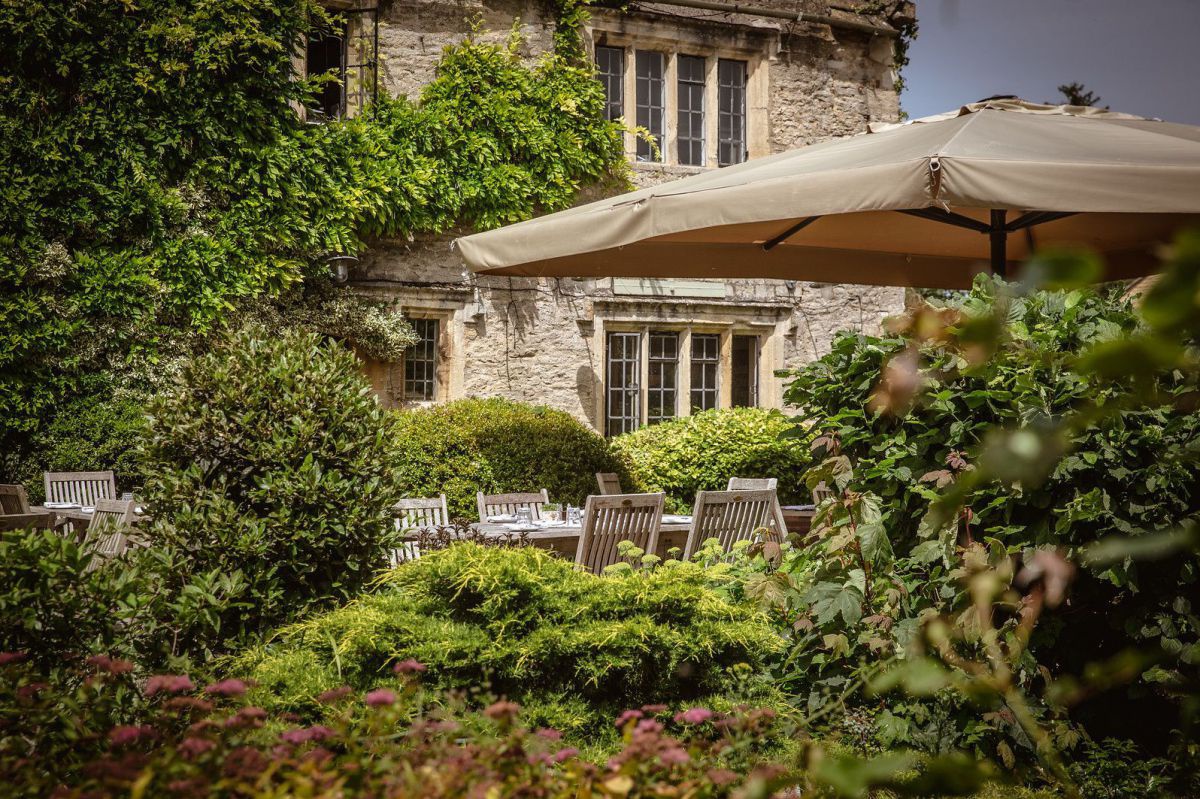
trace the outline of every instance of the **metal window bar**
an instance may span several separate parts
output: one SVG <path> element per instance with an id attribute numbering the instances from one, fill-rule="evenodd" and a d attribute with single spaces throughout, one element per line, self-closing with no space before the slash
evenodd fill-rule
<path id="1" fill-rule="evenodd" d="M 691 338 L 691 405 L 693 411 L 713 409 L 719 406 L 720 335 L 716 334 L 693 334 Z"/>
<path id="2" fill-rule="evenodd" d="M 404 355 L 404 399 L 416 401 L 427 401 L 436 399 L 436 381 L 438 331 L 439 325 L 436 319 L 411 319 L 410 321 L 419 339 Z"/>
<path id="3" fill-rule="evenodd" d="M 732 388 L 731 405 L 735 407 L 756 407 L 758 403 L 758 393 L 759 340 L 757 336 L 735 335 L 732 341 L 731 364 L 731 374 Z"/>
<path id="4" fill-rule="evenodd" d="M 658 146 L 657 154 L 645 138 L 637 138 L 636 155 L 638 161 L 662 161 L 665 157 L 664 125 L 665 117 L 665 57 L 663 53 L 639 50 L 635 52 L 636 100 L 636 125 L 647 129 L 654 138 Z"/>
<path id="5" fill-rule="evenodd" d="M 677 94 L 678 120 L 677 150 L 679 163 L 684 165 L 703 166 L 705 162 L 705 77 L 706 59 L 702 57 L 680 55 L 677 60 L 678 80 Z"/>
<path id="6" fill-rule="evenodd" d="M 607 436 L 614 436 L 633 431 L 639 427 L 641 418 L 639 377 L 640 367 L 640 333 L 608 333 L 607 338 L 606 375 L 606 418 L 605 431 Z"/>
<path id="7" fill-rule="evenodd" d="M 596 60 L 597 76 L 603 87 L 605 96 L 605 117 L 610 121 L 616 120 L 625 116 L 624 107 L 624 94 L 625 58 L 624 49 L 620 47 L 596 46 Z"/>
<path id="8" fill-rule="evenodd" d="M 678 385 L 679 343 L 679 334 L 674 332 L 650 332 L 648 338 L 648 349 L 647 424 L 653 424 L 676 417 Z"/>
<path id="9" fill-rule="evenodd" d="M 746 104 L 747 63 L 742 61 L 719 59 L 718 64 L 718 165 L 723 166 L 741 163 L 747 159 Z"/>

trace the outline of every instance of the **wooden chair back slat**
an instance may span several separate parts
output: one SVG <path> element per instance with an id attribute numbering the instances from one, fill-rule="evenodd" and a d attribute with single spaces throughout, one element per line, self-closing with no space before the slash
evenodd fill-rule
<path id="1" fill-rule="evenodd" d="M 29 529 L 51 529 L 53 525 L 54 514 L 50 513 L 32 513 L 0 514 L 0 532 L 7 531 Z"/>
<path id="2" fill-rule="evenodd" d="M 833 497 L 835 492 L 828 487 L 826 483 L 822 481 L 812 490 L 814 505 L 818 505 L 825 500 Z"/>
<path id="3" fill-rule="evenodd" d="M 12 515 L 17 514 L 28 514 L 30 508 L 26 490 L 22 484 L 0 484 L 0 514 Z"/>
<path id="4" fill-rule="evenodd" d="M 622 541 L 628 541 L 648 553 L 655 553 L 657 546 L 665 495 L 661 493 L 649 494 L 589 495 L 584 511 L 583 526 L 576 554 L 576 563 L 588 571 L 598 574 L 608 566 L 616 563 L 621 559 L 617 548 Z"/>
<path id="5" fill-rule="evenodd" d="M 111 471 L 97 471 L 93 472 L 45 472 L 44 477 L 46 501 L 57 502 L 71 502 L 86 506 L 96 506 L 100 499 L 116 499 L 115 474 Z"/>
<path id="6" fill-rule="evenodd" d="M 596 479 L 600 495 L 618 495 L 623 493 L 623 491 L 618 474 L 614 473 L 596 472 Z"/>
<path id="7" fill-rule="evenodd" d="M 135 501 L 130 500 L 124 501 L 98 497 L 95 501 L 95 509 L 86 532 L 85 545 L 90 545 L 94 556 L 90 568 L 98 567 L 100 559 L 113 557 L 122 554 L 130 545 L 128 534 L 134 518 Z"/>
<path id="8" fill-rule="evenodd" d="M 542 518 L 542 507 L 549 502 L 547 489 L 541 489 L 540 492 L 526 493 L 514 493 L 487 495 L 482 492 L 477 492 L 477 504 L 480 521 L 485 523 L 490 516 L 515 515 L 518 509 L 527 507 L 531 510 L 533 520 Z"/>
<path id="9" fill-rule="evenodd" d="M 692 515 L 693 519 L 684 551 L 684 559 L 691 558 L 705 541 L 715 538 L 727 553 L 738 541 L 753 540 L 764 530 L 769 538 L 780 539 L 786 530 L 774 488 L 742 491 L 701 491 L 697 493 Z"/>

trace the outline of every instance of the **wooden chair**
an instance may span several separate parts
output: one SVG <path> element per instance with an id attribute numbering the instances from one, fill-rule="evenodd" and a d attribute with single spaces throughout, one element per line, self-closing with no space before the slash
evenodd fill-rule
<path id="1" fill-rule="evenodd" d="M 99 499 L 117 499 L 115 477 L 113 471 L 97 471 L 95 472 L 66 472 L 62 473 L 48 472 L 44 474 L 45 488 L 45 500 L 51 502 L 72 502 L 84 506 L 96 506 Z"/>
<path id="2" fill-rule="evenodd" d="M 835 495 L 834 491 L 828 487 L 826 483 L 823 481 L 818 483 L 812 492 L 813 495 L 814 505 L 819 505 L 825 500 L 831 498 Z"/>
<path id="3" fill-rule="evenodd" d="M 618 495 L 623 493 L 619 475 L 615 473 L 607 473 L 599 472 L 595 474 L 600 495 Z"/>
<path id="4" fill-rule="evenodd" d="M 728 483 L 727 490 L 732 491 L 739 490 L 743 491 L 764 490 L 777 491 L 777 478 L 745 478 L 731 477 Z M 777 497 L 772 518 L 771 526 L 778 535 L 780 540 L 785 537 L 788 531 L 782 508 Z"/>
<path id="5" fill-rule="evenodd" d="M 782 512 L 778 508 L 777 493 L 772 489 L 741 491 L 701 491 L 697 493 L 692 515 L 692 524 L 684 550 L 684 559 L 690 559 L 706 540 L 716 538 L 724 550 L 729 551 L 736 542 L 744 540 L 754 540 L 759 530 L 768 530 L 768 535 L 781 537 L 786 531 L 786 526 L 782 524 Z M 773 524 L 781 525 L 776 533 L 771 530 Z"/>
<path id="6" fill-rule="evenodd" d="M 0 484 L 0 514 L 28 514 L 30 508 L 26 490 L 23 485 L 15 484 Z"/>
<path id="7" fill-rule="evenodd" d="M 592 573 L 601 573 L 605 567 L 619 562 L 618 544 L 623 541 L 629 541 L 647 553 L 656 553 L 665 495 L 661 493 L 649 494 L 624 494 L 588 497 L 585 507 L 582 530 L 576 554 L 576 563 Z"/>
<path id="8" fill-rule="evenodd" d="M 101 558 L 109 558 L 123 553 L 130 545 L 128 533 L 133 521 L 135 502 L 101 498 L 96 500 L 95 509 L 85 535 L 85 544 L 90 546 L 94 556 Z M 97 557 L 93 557 L 91 568 L 96 568 L 99 564 Z"/>
<path id="9" fill-rule="evenodd" d="M 763 490 L 777 490 L 777 478 L 747 478 L 731 477 L 728 482 L 727 491 L 733 491 L 738 490 L 742 491 Z"/>
<path id="10" fill-rule="evenodd" d="M 445 527 L 449 525 L 449 517 L 446 496 L 443 492 L 436 498 L 406 498 L 399 501 L 393 506 L 396 530 L 401 532 L 414 529 Z M 404 541 L 391 552 L 391 562 L 393 566 L 416 559 L 420 556 L 419 545 L 414 541 Z"/>
<path id="11" fill-rule="evenodd" d="M 51 529 L 53 525 L 54 514 L 50 513 L 27 513 L 0 514 L 0 532 L 16 530 L 33 529 Z"/>
<path id="12" fill-rule="evenodd" d="M 477 502 L 480 521 L 485 523 L 489 517 L 503 515 L 514 515 L 519 508 L 527 507 L 531 509 L 533 519 L 540 519 L 543 505 L 549 502 L 547 489 L 543 489 L 539 492 L 533 493 L 517 493 L 486 495 L 482 492 L 477 492 Z"/>

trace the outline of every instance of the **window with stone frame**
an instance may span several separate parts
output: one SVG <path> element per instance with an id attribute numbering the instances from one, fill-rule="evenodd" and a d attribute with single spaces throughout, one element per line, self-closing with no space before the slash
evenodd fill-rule
<path id="1" fill-rule="evenodd" d="M 315 121 L 341 119 L 346 115 L 346 94 L 348 22 L 343 19 L 328 30 L 316 30 L 310 33 L 305 47 L 305 75 L 309 78 L 328 76 L 332 78 L 322 83 L 307 111 L 310 119 Z"/>
<path id="2" fill-rule="evenodd" d="M 743 162 L 753 155 L 767 153 L 765 124 L 760 101 L 751 101 L 767 92 L 765 70 L 758 68 L 765 52 L 739 44 L 740 49 L 724 48 L 721 42 L 680 32 L 676 41 L 655 35 L 613 30 L 596 32 L 595 57 L 597 76 L 605 92 L 605 116 L 610 119 L 625 118 L 654 136 L 653 146 L 642 134 L 627 133 L 626 144 L 633 161 L 714 168 Z"/>
<path id="3" fill-rule="evenodd" d="M 706 325 L 694 330 L 686 325 L 671 330 L 660 326 L 618 324 L 604 334 L 603 407 L 604 433 L 609 436 L 618 435 L 684 415 L 709 409 L 760 405 L 759 378 L 762 335 L 736 333 L 727 327 L 722 330 Z"/>
<path id="4" fill-rule="evenodd" d="M 637 126 L 646 130 L 654 140 L 654 145 L 645 137 L 638 137 L 636 154 L 639 161 L 663 161 L 666 155 L 665 126 L 666 102 L 666 57 L 662 52 L 635 50 L 635 117 Z"/>
<path id="5" fill-rule="evenodd" d="M 409 320 L 418 338 L 417 342 L 405 353 L 403 361 L 403 399 L 408 402 L 425 401 L 433 401 L 438 399 L 439 334 L 441 326 L 438 319 L 428 318 L 415 318 Z"/>

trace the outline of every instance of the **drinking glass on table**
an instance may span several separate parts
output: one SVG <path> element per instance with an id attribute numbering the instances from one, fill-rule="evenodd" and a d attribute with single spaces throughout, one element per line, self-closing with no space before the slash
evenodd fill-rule
<path id="1" fill-rule="evenodd" d="M 567 522 L 568 526 L 575 527 L 581 525 L 582 512 L 579 507 L 571 506 L 569 505 L 567 509 Z"/>
<path id="2" fill-rule="evenodd" d="M 522 526 L 531 526 L 532 522 L 532 510 L 528 507 L 521 507 L 516 509 L 516 513 L 517 523 Z"/>

